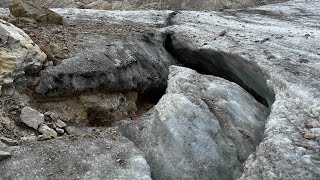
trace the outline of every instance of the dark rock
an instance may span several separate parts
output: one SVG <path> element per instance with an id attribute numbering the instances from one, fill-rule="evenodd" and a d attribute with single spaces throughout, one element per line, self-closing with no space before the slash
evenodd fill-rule
<path id="1" fill-rule="evenodd" d="M 168 67 L 173 64 L 175 64 L 175 60 L 171 56 L 164 48 L 162 42 L 151 39 L 147 40 L 142 37 L 132 37 L 128 40 L 114 43 L 112 47 L 106 46 L 100 39 L 95 39 L 95 45 L 88 50 L 84 50 L 79 54 L 71 58 L 64 60 L 60 66 L 50 67 L 41 72 L 41 76 L 40 83 L 36 89 L 37 92 L 49 96 L 55 96 L 70 92 L 77 92 L 86 90 L 92 88 L 102 88 L 108 91 L 132 91 L 143 92 L 147 90 L 165 88 L 168 74 Z"/>
<path id="2" fill-rule="evenodd" d="M 220 32 L 219 35 L 220 36 L 224 36 L 227 32 L 228 31 L 224 30 Z"/>
<path id="3" fill-rule="evenodd" d="M 65 130 L 60 128 L 57 128 L 55 129 L 56 131 L 59 135 L 63 135 L 65 132 Z"/>
<path id="4" fill-rule="evenodd" d="M 23 17 L 32 18 L 38 21 L 42 22 L 46 22 L 56 24 L 62 24 L 63 19 L 62 16 L 48 9 L 49 8 L 42 7 L 34 3 L 27 1 L 23 0 L 19 0 L 19 1 L 14 2 L 9 6 L 11 14 L 16 17 Z"/>
<path id="5" fill-rule="evenodd" d="M 10 152 L 2 151 L 0 151 L 0 161 L 4 160 L 5 159 L 11 158 L 11 156 L 12 156 Z"/>
<path id="6" fill-rule="evenodd" d="M 0 137 L 0 140 L 4 143 L 11 146 L 15 146 L 19 145 L 18 141 L 16 140 L 15 140 L 8 138 L 4 137 Z"/>

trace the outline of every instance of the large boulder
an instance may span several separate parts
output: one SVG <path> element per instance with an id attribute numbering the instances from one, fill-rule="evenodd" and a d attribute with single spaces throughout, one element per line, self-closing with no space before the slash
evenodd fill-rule
<path id="1" fill-rule="evenodd" d="M 144 157 L 143 153 L 136 148 L 133 143 L 117 133 L 111 131 L 107 131 L 100 132 L 96 130 L 94 134 L 90 133 L 82 133 L 81 137 L 77 137 L 40 142 L 29 141 L 18 147 L 11 147 L 12 155 L 10 159 L 2 160 L 0 164 L 0 178 L 5 179 L 76 179 L 80 178 L 89 180 L 94 179 L 124 179 L 122 180 L 136 179 L 151 180 L 149 167 Z"/>
<path id="2" fill-rule="evenodd" d="M 235 179 L 241 175 L 242 168 L 242 164 L 263 138 L 263 131 L 265 122 L 269 112 L 267 108 L 258 102 L 249 94 L 238 85 L 217 77 L 201 75 L 193 70 L 171 65 L 167 91 L 152 111 L 141 122 L 129 123 L 120 127 L 121 132 L 132 141 L 145 153 L 148 163 L 152 170 L 152 176 L 156 179 Z"/>
<path id="3" fill-rule="evenodd" d="M 320 32 L 315 22 L 320 21 L 319 15 L 320 1 L 313 1 L 295 0 L 265 6 L 240 10 L 231 10 L 223 12 L 185 12 L 177 13 L 171 22 L 172 26 L 168 30 L 175 31 L 171 37 L 171 52 L 190 67 L 199 69 L 204 73 L 212 73 L 216 71 L 218 75 L 234 80 L 249 91 L 253 90 L 269 103 L 271 111 L 264 133 L 264 138 L 253 154 L 249 156 L 245 164 L 244 172 L 240 179 L 246 180 L 267 179 L 320 179 L 320 158 L 319 154 L 320 140 L 319 115 L 320 109 L 319 98 L 320 58 L 319 49 L 317 45 L 320 39 Z M 269 89 L 274 90 L 275 98 L 271 99 L 273 93 Z M 228 69 L 224 74 L 219 71 Z M 310 126 L 310 122 L 318 122 Z M 179 54 L 174 52 L 184 52 Z"/>
<path id="4" fill-rule="evenodd" d="M 16 77 L 27 72 L 32 73 L 39 72 L 42 66 L 42 64 L 46 58 L 46 56 L 35 43 L 31 40 L 29 36 L 20 29 L 0 19 L 0 70 L 1 68 L 0 77 L 0 87 L 6 87 L 11 86 L 12 82 L 14 81 Z"/>
<path id="5" fill-rule="evenodd" d="M 23 0 L 17 0 L 19 1 L 14 1 L 9 7 L 11 14 L 16 17 L 25 17 L 32 18 L 40 22 L 46 22 L 56 24 L 62 24 L 63 19 L 62 16 L 54 12 L 47 8 L 43 7 L 31 2 Z"/>

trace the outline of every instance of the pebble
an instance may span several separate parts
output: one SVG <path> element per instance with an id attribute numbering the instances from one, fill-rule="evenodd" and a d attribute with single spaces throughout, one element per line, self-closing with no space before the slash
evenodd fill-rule
<path id="1" fill-rule="evenodd" d="M 309 139 L 314 139 L 316 137 L 315 133 L 311 132 L 307 132 L 304 134 L 304 138 Z"/>
<path id="2" fill-rule="evenodd" d="M 4 143 L 11 146 L 17 146 L 19 144 L 18 141 L 8 138 L 4 137 L 1 137 L 0 140 Z"/>
<path id="3" fill-rule="evenodd" d="M 38 141 L 43 141 L 52 139 L 51 138 L 51 136 L 47 134 L 43 135 L 39 135 L 38 137 Z"/>
<path id="4" fill-rule="evenodd" d="M 54 121 L 55 121 L 59 120 L 59 116 L 53 113 L 51 115 L 50 113 L 50 118 Z"/>
<path id="5" fill-rule="evenodd" d="M 0 151 L 0 161 L 11 157 L 11 153 L 9 152 L 4 151 Z"/>
<path id="6" fill-rule="evenodd" d="M 220 36 L 224 36 L 225 35 L 227 31 L 225 30 L 224 30 L 220 32 L 219 35 Z"/>
<path id="7" fill-rule="evenodd" d="M 306 129 L 307 127 L 308 129 L 317 127 L 317 122 L 315 121 L 310 121 L 306 123 L 305 125 Z"/>
<path id="8" fill-rule="evenodd" d="M 59 119 L 55 122 L 55 125 L 60 128 L 63 128 L 67 127 L 66 123 Z"/>
<path id="9" fill-rule="evenodd" d="M 68 126 L 65 128 L 65 132 L 70 135 L 73 135 L 77 133 L 76 130 L 76 128 L 71 126 Z"/>
<path id="10" fill-rule="evenodd" d="M 65 133 L 64 129 L 58 128 L 56 128 L 56 132 L 60 135 L 63 135 Z"/>
<path id="11" fill-rule="evenodd" d="M 41 135 L 47 136 L 49 135 L 50 137 L 57 138 L 58 135 L 57 132 L 46 125 L 45 126 L 44 124 L 40 126 L 39 131 L 41 133 L 43 134 Z"/>

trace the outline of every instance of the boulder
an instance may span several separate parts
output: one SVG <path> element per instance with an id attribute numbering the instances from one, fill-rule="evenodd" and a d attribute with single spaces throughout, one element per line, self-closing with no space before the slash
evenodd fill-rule
<path id="1" fill-rule="evenodd" d="M 46 56 L 35 43 L 31 40 L 29 36 L 20 29 L 0 19 L 0 70 L 1 68 L 0 77 L 0 87 L 6 87 L 11 86 L 16 77 L 27 72 L 32 73 L 39 72 L 42 66 L 42 64 L 46 58 Z"/>
<path id="2" fill-rule="evenodd" d="M 320 40 L 320 30 L 313 25 L 320 20 L 319 7 L 320 9 L 320 1 L 315 1 L 295 0 L 258 7 L 239 10 L 230 10 L 223 12 L 184 12 L 178 13 L 171 19 L 171 26 L 166 31 L 173 31 L 169 42 L 172 54 L 188 67 L 195 68 L 201 73 L 218 75 L 238 83 L 252 94 L 256 93 L 255 97 L 262 103 L 261 98 L 265 100 L 271 111 L 266 123 L 263 139 L 252 155 L 245 161 L 243 173 L 240 179 L 245 180 L 268 179 L 320 179 L 320 158 L 319 153 L 320 143 L 320 127 L 312 128 L 305 125 L 311 121 L 319 121 L 319 93 L 320 87 L 319 80 L 320 76 L 319 49 L 317 45 Z M 223 36 L 218 35 L 224 30 L 228 32 Z"/>
<path id="3" fill-rule="evenodd" d="M 95 130 L 95 134 L 82 134 L 81 137 L 72 137 L 65 139 L 54 140 L 37 142 L 29 141 L 17 148 L 12 148 L 13 157 L 0 163 L 0 170 L 1 178 L 6 179 L 34 179 L 35 177 L 38 179 L 75 179 L 79 178 L 87 180 L 96 179 L 134 179 L 151 180 L 149 167 L 142 152 L 134 146 L 132 142 L 115 132 L 104 130 L 100 132 Z"/>
<path id="4" fill-rule="evenodd" d="M 21 111 L 21 115 L 20 117 L 21 121 L 27 125 L 28 126 L 36 130 L 38 130 L 39 126 L 44 123 L 44 115 L 37 111 L 29 107 L 24 107 Z"/>
<path id="5" fill-rule="evenodd" d="M 202 75 L 193 70 L 176 66 L 171 66 L 166 94 L 162 97 L 154 109 L 150 111 L 148 117 L 144 117 L 141 122 L 129 123 L 120 127 L 121 132 L 138 146 L 145 154 L 154 179 L 235 179 L 241 176 L 242 168 L 242 164 L 263 138 L 264 125 L 269 112 L 267 108 L 258 102 L 249 94 L 238 85 L 217 77 Z"/>
<path id="6" fill-rule="evenodd" d="M 40 6 L 32 2 L 23 0 L 19 0 L 14 2 L 9 6 L 9 7 L 11 14 L 16 17 L 23 17 L 32 18 L 40 22 L 44 22 L 56 24 L 62 24 L 63 19 L 62 16 L 54 12 L 47 8 L 43 7 Z"/>

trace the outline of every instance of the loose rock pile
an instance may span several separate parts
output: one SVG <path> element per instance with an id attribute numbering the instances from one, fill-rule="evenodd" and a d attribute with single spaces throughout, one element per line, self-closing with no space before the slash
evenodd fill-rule
<path id="1" fill-rule="evenodd" d="M 68 127 L 57 115 L 53 113 L 47 112 L 44 115 L 37 111 L 29 107 L 24 107 L 21 111 L 21 121 L 27 125 L 28 126 L 38 131 L 41 135 L 38 136 L 38 140 L 48 140 L 52 138 L 57 138 L 57 137 L 65 134 L 65 132 L 69 134 L 71 134 L 71 132 Z"/>

